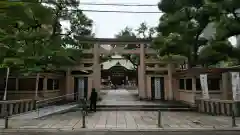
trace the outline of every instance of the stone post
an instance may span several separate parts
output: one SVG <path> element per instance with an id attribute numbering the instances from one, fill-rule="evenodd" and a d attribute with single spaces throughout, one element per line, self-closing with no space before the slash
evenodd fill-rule
<path id="1" fill-rule="evenodd" d="M 196 91 L 196 77 L 192 77 L 192 90 L 193 102 L 195 105 L 195 100 L 197 95 L 195 94 L 197 94 Z"/>
<path id="2" fill-rule="evenodd" d="M 229 77 L 229 73 L 227 71 L 226 73 L 222 73 L 222 88 L 221 93 L 222 91 L 222 96 L 221 96 L 223 100 L 227 100 L 228 98 L 228 91 L 230 91 L 230 84 L 231 84 L 229 80 L 228 81 Z"/>
<path id="3" fill-rule="evenodd" d="M 47 91 L 47 82 L 48 78 L 45 76 L 43 80 L 43 91 Z"/>
<path id="4" fill-rule="evenodd" d="M 16 81 L 15 86 L 16 91 L 20 90 L 19 89 L 19 79 L 20 78 L 16 77 Z"/>
<path id="5" fill-rule="evenodd" d="M 128 80 L 128 76 L 126 76 L 125 79 L 125 85 L 129 86 Z"/>
<path id="6" fill-rule="evenodd" d="M 92 77 L 88 76 L 88 99 L 89 99 L 92 91 L 93 83 L 92 85 L 93 81 Z"/>
<path id="7" fill-rule="evenodd" d="M 71 79 L 70 81 L 71 77 L 71 70 L 69 67 L 66 72 L 66 81 L 65 79 L 66 83 L 65 81 L 66 85 L 66 94 L 72 94 L 71 85 L 70 87 L 70 83 Z M 72 100 L 73 98 L 74 97 L 67 96 L 66 99 L 68 100 Z M 46 85 L 42 87 L 47 87 L 47 85 Z M 48 88 L 43 88 L 44 90 Z"/>
<path id="8" fill-rule="evenodd" d="M 144 44 L 140 44 L 140 63 L 138 75 L 140 77 L 138 77 L 139 93 L 140 98 L 144 99 L 146 96 L 147 95 L 145 85 L 145 79 L 146 81 L 145 76 L 145 67 L 146 69 L 145 64 L 145 46 Z"/>
<path id="9" fill-rule="evenodd" d="M 101 82 L 101 67 L 99 58 L 100 56 L 99 44 L 94 44 L 94 50 L 93 55 L 94 53 L 94 58 L 93 63 L 94 61 L 93 66 L 93 84 L 94 88 L 98 91 L 100 90 Z"/>
<path id="10" fill-rule="evenodd" d="M 170 63 L 168 65 L 168 87 L 169 85 L 168 94 L 168 100 L 173 100 L 173 94 L 174 96 L 173 91 L 174 93 L 173 86 L 173 65 L 174 64 Z"/>

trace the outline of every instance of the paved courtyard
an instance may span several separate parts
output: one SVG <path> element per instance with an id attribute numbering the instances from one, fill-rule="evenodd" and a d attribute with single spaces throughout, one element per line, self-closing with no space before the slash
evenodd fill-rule
<path id="1" fill-rule="evenodd" d="M 119 89 L 117 90 L 105 90 L 101 91 L 102 99 L 103 100 L 98 103 L 100 105 L 157 105 L 157 103 L 151 102 L 141 101 L 137 99 L 138 91 L 139 90 L 131 90 Z"/>
<path id="2" fill-rule="evenodd" d="M 0 134 L 3 135 L 203 135 L 201 134 L 208 135 L 239 135 L 239 131 L 199 131 L 195 131 L 187 132 L 189 131 L 181 132 L 182 131 L 178 132 L 166 131 L 161 132 L 155 131 L 147 131 L 123 132 L 105 131 L 85 131 L 81 132 L 77 131 L 78 132 L 68 132 L 64 131 L 56 132 L 39 132 L 30 131 L 26 132 L 11 132 L 5 133 L 7 132 Z"/>
<path id="3" fill-rule="evenodd" d="M 86 124 L 88 129 L 157 129 L 157 112 L 148 112 L 126 111 L 110 111 L 106 112 L 98 112 L 89 114 L 86 119 Z M 189 112 L 162 112 L 162 125 L 164 129 L 174 129 L 179 128 L 177 129 L 185 128 L 189 129 L 194 128 L 227 128 L 231 127 L 231 118 L 222 116 L 212 116 Z M 61 114 L 57 114 L 45 117 L 38 119 L 10 119 L 9 124 L 11 128 L 35 128 L 33 129 L 40 128 L 63 129 L 70 130 L 81 129 L 82 123 L 81 111 L 77 110 L 72 110 L 72 112 L 63 113 Z M 4 122 L 5 121 L 1 120 L 0 126 L 3 127 Z M 237 121 L 238 125 L 240 124 L 240 120 L 238 117 Z"/>
<path id="4" fill-rule="evenodd" d="M 147 106 L 170 105 L 176 105 L 176 103 L 172 102 L 151 101 L 149 101 L 139 100 L 138 94 L 138 90 L 133 90 L 119 89 L 117 90 L 102 90 L 100 94 L 102 98 L 102 100 L 97 104 L 104 106 L 104 105 L 109 106 L 143 106 Z M 180 105 L 182 105 L 178 103 L 178 107 Z"/>
<path id="5" fill-rule="evenodd" d="M 157 127 L 158 119 L 158 113 L 155 111 L 101 111 L 94 113 L 90 113 L 86 118 L 86 123 L 87 129 L 118 129 L 122 130 L 126 129 L 137 130 L 145 129 L 149 130 L 160 129 Z M 60 130 L 58 129 L 67 130 L 82 130 L 82 114 L 80 108 L 74 108 L 69 111 L 51 115 L 40 118 L 33 118 L 35 117 L 28 118 L 24 115 L 10 118 L 9 123 L 9 127 L 13 129 L 47 129 Z M 162 112 L 161 123 L 162 127 L 161 129 L 216 129 L 231 128 L 231 117 L 219 116 L 212 116 L 198 113 L 190 112 Z M 156 103 L 141 101 L 137 101 L 133 95 L 134 91 L 118 90 L 112 90 L 105 93 L 103 99 L 99 104 L 108 105 L 133 105 L 152 104 Z M 4 126 L 4 120 L 0 119 L 0 127 L 3 128 Z M 240 118 L 237 118 L 238 127 L 236 128 L 240 128 Z"/>

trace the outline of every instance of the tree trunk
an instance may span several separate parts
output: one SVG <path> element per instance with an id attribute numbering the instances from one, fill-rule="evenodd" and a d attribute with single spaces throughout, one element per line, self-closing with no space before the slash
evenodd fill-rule
<path id="1" fill-rule="evenodd" d="M 193 61 L 192 58 L 193 60 L 191 53 L 191 51 L 190 51 L 187 57 L 188 58 L 187 65 L 188 65 L 187 68 L 188 69 L 192 68 L 194 64 L 193 65 Z"/>
<path id="2" fill-rule="evenodd" d="M 35 87 L 36 85 L 35 90 L 35 98 L 37 101 L 38 97 L 38 89 L 39 79 L 39 75 L 40 77 L 39 73 L 37 73 L 36 78 L 36 82 Z"/>
<path id="3" fill-rule="evenodd" d="M 7 69 L 6 78 L 5 87 L 3 100 L 7 100 L 7 96 L 8 82 L 10 70 L 9 66 Z"/>

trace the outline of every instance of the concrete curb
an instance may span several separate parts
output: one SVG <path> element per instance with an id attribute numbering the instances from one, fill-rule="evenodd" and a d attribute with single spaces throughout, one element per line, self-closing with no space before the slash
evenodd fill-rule
<path id="1" fill-rule="evenodd" d="M 11 129 L 0 129 L 0 133 L 4 133 L 19 132 L 55 132 L 200 132 L 217 131 L 240 131 L 240 128 L 238 127 L 236 128 L 187 128 L 168 128 L 144 129 L 113 129 L 115 128 L 109 129 L 83 129 L 79 128 L 75 129 L 71 128 L 61 128 L 63 129 L 55 128 L 29 128 Z"/>

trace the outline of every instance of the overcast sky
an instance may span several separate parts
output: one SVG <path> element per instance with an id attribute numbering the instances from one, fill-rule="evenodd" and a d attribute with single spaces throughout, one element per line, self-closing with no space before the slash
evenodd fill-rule
<path id="1" fill-rule="evenodd" d="M 93 31 L 96 35 L 96 37 L 101 38 L 113 38 L 115 34 L 119 32 L 127 26 L 134 29 L 138 28 L 139 24 L 143 22 L 147 22 L 148 26 L 154 27 L 152 26 L 157 26 L 159 22 L 159 18 L 160 18 L 162 14 L 161 13 L 153 14 L 145 14 L 123 13 L 119 13 L 87 12 L 83 12 L 91 19 L 92 19 L 94 24 Z M 118 6 L 86 5 L 80 5 L 81 10 L 82 9 L 89 10 L 110 10 L 108 11 L 116 10 L 127 11 L 146 12 L 159 12 L 158 7 L 127 7 L 129 6 L 124 7 Z M 81 2 L 98 3 L 104 3 L 129 4 L 156 4 L 161 0 L 81 0 Z M 234 46 L 236 43 L 236 39 L 235 37 L 229 39 L 232 43 Z M 64 26 L 67 27 L 67 24 L 63 23 Z"/>
<path id="2" fill-rule="evenodd" d="M 93 30 L 95 34 L 96 32 L 96 37 L 104 38 L 113 38 L 115 34 L 116 34 L 120 31 L 127 26 L 134 28 L 137 28 L 141 22 L 145 22 L 150 26 L 155 26 L 159 23 L 159 19 L 161 15 L 160 13 L 158 14 L 139 14 L 127 13 L 129 14 L 123 13 L 109 13 L 89 12 L 84 12 L 88 17 L 94 21 L 94 28 Z M 159 11 L 157 6 L 155 7 L 126 7 L 112 6 L 108 6 L 90 5 L 92 6 L 86 5 L 81 5 L 80 8 L 83 9 L 90 10 L 88 9 L 95 10 L 117 10 L 130 11 L 143 12 L 141 11 L 148 12 L 157 12 Z M 110 3 L 139 4 L 156 4 L 161 0 L 81 0 L 81 2 L 102 3 Z"/>

